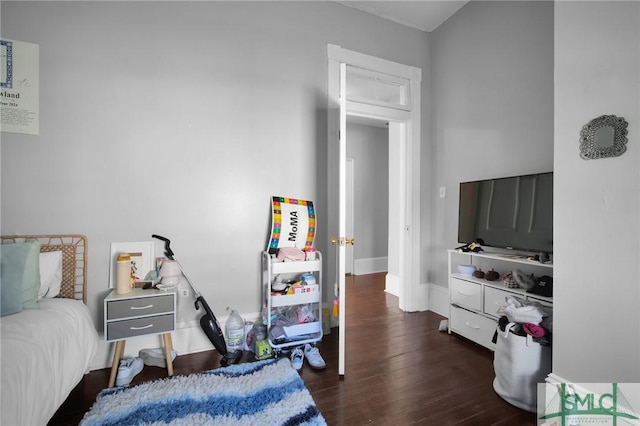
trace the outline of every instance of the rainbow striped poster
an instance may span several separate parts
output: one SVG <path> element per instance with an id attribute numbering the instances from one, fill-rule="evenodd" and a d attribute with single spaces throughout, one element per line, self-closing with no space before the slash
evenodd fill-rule
<path id="1" fill-rule="evenodd" d="M 284 197 L 272 196 L 272 223 L 271 234 L 268 246 L 268 252 L 272 254 L 276 253 L 277 249 L 283 247 L 294 247 L 302 250 L 306 250 L 313 247 L 316 230 L 316 216 L 313 203 L 312 201 Z"/>

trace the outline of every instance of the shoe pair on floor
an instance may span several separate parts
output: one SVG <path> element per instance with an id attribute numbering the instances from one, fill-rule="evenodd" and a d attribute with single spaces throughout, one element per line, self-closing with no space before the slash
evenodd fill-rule
<path id="1" fill-rule="evenodd" d="M 138 357 L 134 358 L 126 358 L 121 360 L 118 368 L 115 386 L 122 386 L 129 385 L 135 376 L 140 373 L 143 369 L 144 363 L 142 359 Z"/>
<path id="2" fill-rule="evenodd" d="M 117 373 L 116 382 L 116 386 L 124 386 L 130 384 L 134 377 L 143 370 L 144 365 L 166 368 L 166 362 L 164 349 L 158 348 L 152 349 L 144 349 L 139 352 L 139 357 L 123 359 L 120 362 Z M 171 351 L 172 359 L 173 361 L 177 355 L 176 351 Z"/>
<path id="3" fill-rule="evenodd" d="M 152 349 L 144 349 L 139 352 L 139 356 L 143 361 L 145 365 L 150 366 L 154 366 L 162 368 L 167 368 L 165 353 L 165 350 L 162 348 L 154 348 Z M 177 355 L 177 351 L 173 350 L 171 352 L 172 362 Z"/>
<path id="4" fill-rule="evenodd" d="M 298 347 L 293 350 L 291 354 L 291 361 L 293 369 L 300 370 L 302 367 L 304 358 L 306 358 L 310 366 L 315 369 L 324 369 L 326 365 L 324 360 L 320 354 L 318 348 L 307 343 L 304 347 Z"/>

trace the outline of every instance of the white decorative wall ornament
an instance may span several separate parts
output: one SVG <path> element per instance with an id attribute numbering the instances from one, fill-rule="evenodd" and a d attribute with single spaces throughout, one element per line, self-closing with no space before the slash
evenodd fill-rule
<path id="1" fill-rule="evenodd" d="M 580 133 L 580 155 L 584 160 L 620 156 L 626 151 L 627 137 L 628 132 L 627 130 L 628 124 L 624 118 L 613 115 L 603 115 L 592 120 L 583 127 Z"/>

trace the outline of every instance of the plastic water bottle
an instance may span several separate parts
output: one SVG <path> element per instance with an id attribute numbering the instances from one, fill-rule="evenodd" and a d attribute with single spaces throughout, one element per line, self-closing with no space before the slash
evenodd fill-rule
<path id="1" fill-rule="evenodd" d="M 231 314 L 228 318 L 226 324 L 226 330 L 227 348 L 229 352 L 233 352 L 237 350 L 242 350 L 244 345 L 244 321 L 241 317 L 236 310 L 232 310 Z"/>

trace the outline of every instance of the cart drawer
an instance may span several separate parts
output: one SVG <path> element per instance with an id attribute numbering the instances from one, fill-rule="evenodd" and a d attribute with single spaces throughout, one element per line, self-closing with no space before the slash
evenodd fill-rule
<path id="1" fill-rule="evenodd" d="M 306 334 L 321 333 L 322 330 L 320 321 L 315 322 L 307 323 L 290 326 L 283 327 L 285 333 L 287 337 L 297 336 Z"/>
<path id="2" fill-rule="evenodd" d="M 295 305 L 315 303 L 320 302 L 321 294 L 319 291 L 314 292 L 298 294 L 271 296 L 271 306 L 273 307 L 290 306 Z"/>

